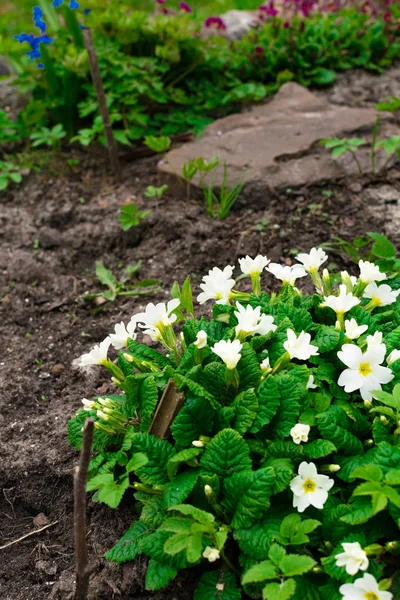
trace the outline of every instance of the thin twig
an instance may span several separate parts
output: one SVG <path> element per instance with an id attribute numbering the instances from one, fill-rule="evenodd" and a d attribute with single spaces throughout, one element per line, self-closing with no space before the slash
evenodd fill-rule
<path id="1" fill-rule="evenodd" d="M 99 111 L 102 118 L 106 137 L 108 150 L 112 169 L 116 180 L 119 181 L 121 176 L 120 164 L 119 162 L 116 143 L 114 137 L 110 120 L 104 89 L 92 36 L 89 29 L 84 29 L 83 34 L 85 45 L 88 55 L 90 70 L 99 106 Z"/>
<path id="2" fill-rule="evenodd" d="M 87 419 L 84 426 L 82 447 L 80 457 L 79 466 L 74 468 L 74 524 L 76 567 L 77 574 L 76 581 L 75 600 L 87 600 L 90 573 L 86 537 L 86 490 L 87 476 L 91 453 L 91 449 L 94 431 L 94 423 L 93 419 Z"/>
<path id="3" fill-rule="evenodd" d="M 42 528 L 34 530 L 17 539 L 10 542 L 2 546 L 0 546 L 0 550 L 6 549 L 7 548 L 22 541 L 27 538 L 33 535 L 40 533 L 45 530 L 57 524 L 58 524 L 59 520 L 49 524 L 42 527 Z"/>
<path id="4" fill-rule="evenodd" d="M 351 151 L 351 153 L 355 162 L 356 162 L 358 169 L 359 172 L 362 177 L 363 173 L 363 172 L 359 161 L 355 153 L 356 152 Z"/>

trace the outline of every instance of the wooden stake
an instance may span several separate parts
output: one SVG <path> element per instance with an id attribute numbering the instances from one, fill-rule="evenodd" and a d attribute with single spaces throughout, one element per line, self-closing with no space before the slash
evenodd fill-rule
<path id="1" fill-rule="evenodd" d="M 88 552 L 86 538 L 86 489 L 87 477 L 94 431 L 94 419 L 86 419 L 83 434 L 83 440 L 80 457 L 79 466 L 74 468 L 74 524 L 76 567 L 76 581 L 75 600 L 87 600 L 89 584 L 89 579 L 91 572 L 89 568 Z"/>
<path id="2" fill-rule="evenodd" d="M 173 380 L 169 379 L 168 383 L 165 389 L 158 406 L 149 429 L 149 433 L 161 439 L 164 439 L 169 436 L 170 430 L 170 426 L 183 404 L 184 400 L 184 394 L 178 391 Z"/>
<path id="3" fill-rule="evenodd" d="M 103 121 L 110 161 L 113 172 L 116 180 L 119 181 L 121 176 L 121 172 L 116 143 L 114 138 L 111 124 L 102 80 L 99 68 L 97 56 L 91 33 L 89 29 L 83 29 L 83 36 L 86 49 L 88 53 L 89 64 L 92 78 L 99 106 L 99 111 Z"/>

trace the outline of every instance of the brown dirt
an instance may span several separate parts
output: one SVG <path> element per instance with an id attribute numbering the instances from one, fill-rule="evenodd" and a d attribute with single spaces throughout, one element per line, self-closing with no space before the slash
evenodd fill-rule
<path id="1" fill-rule="evenodd" d="M 77 411 L 82 398 L 111 390 L 108 378 L 100 369 L 79 370 L 72 365 L 73 360 L 105 337 L 115 322 L 128 318 L 143 307 L 151 298 L 120 298 L 96 312 L 81 299 L 85 291 L 101 291 L 94 277 L 94 261 L 100 259 L 111 268 L 143 261 L 140 277 L 161 279 L 163 290 L 150 300 L 165 301 L 174 279 L 181 281 L 191 272 L 196 293 L 200 279 L 210 267 L 234 264 L 241 255 L 264 253 L 277 262 L 338 235 L 348 240 L 368 231 L 390 232 L 390 223 L 385 223 L 386 207 L 379 193 L 383 183 L 400 191 L 400 172 L 392 168 L 386 181 L 339 181 L 310 188 L 265 191 L 261 202 L 247 204 L 241 199 L 225 222 L 210 219 L 199 201 L 186 202 L 181 194 L 168 194 L 157 203 L 142 196 L 147 185 L 160 185 L 155 158 L 146 158 L 124 166 L 122 184 L 112 185 L 103 156 L 85 156 L 74 170 L 65 167 L 65 156 L 41 174 L 32 174 L 22 186 L 3 193 L 0 203 L 0 337 L 1 341 L 0 380 L 0 547 L 34 530 L 33 519 L 43 512 L 51 528 L 0 551 L 0 587 L 3 600 L 70 599 L 74 578 L 72 488 L 71 470 L 77 459 L 76 452 L 67 445 L 66 420 Z M 91 557 L 98 566 L 91 585 L 91 599 L 191 600 L 196 576 L 181 577 L 165 591 L 151 594 L 143 591 L 144 560 L 128 566 L 107 565 L 101 557 L 135 519 L 134 508 L 127 502 L 116 512 L 89 501 L 88 514 L 88 539 Z M 132 202 L 151 211 L 146 223 L 124 234 L 117 219 L 120 206 Z M 337 255 L 331 257 L 341 266 L 353 267 Z M 366 190 L 377 199 L 377 203 L 366 203 Z M 391 233 L 392 242 L 400 241 Z"/>

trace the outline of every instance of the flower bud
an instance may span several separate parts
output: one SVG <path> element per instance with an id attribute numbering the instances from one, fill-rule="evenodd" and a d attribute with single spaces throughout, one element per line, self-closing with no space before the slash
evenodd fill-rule
<path id="1" fill-rule="evenodd" d="M 369 439 L 364 441 L 364 446 L 373 446 L 374 444 L 374 443 L 373 439 Z"/>
<path id="2" fill-rule="evenodd" d="M 364 548 L 365 553 L 369 556 L 373 556 L 382 554 L 385 552 L 385 548 L 379 544 L 375 543 L 368 546 Z"/>
<path id="3" fill-rule="evenodd" d="M 368 409 L 370 409 L 373 405 L 372 401 L 370 400 L 364 400 L 364 406 Z"/>
<path id="4" fill-rule="evenodd" d="M 332 292 L 332 287 L 329 272 L 327 268 L 323 269 L 322 278 L 324 293 L 325 296 L 329 296 Z"/>
<path id="5" fill-rule="evenodd" d="M 383 425 L 388 425 L 389 422 L 387 418 L 383 415 L 380 416 L 380 421 L 381 421 Z"/>
<path id="6" fill-rule="evenodd" d="M 333 473 L 338 471 L 341 469 L 340 465 L 334 464 L 324 464 L 326 465 L 321 465 L 320 468 L 321 472 L 326 473 Z"/>
<path id="7" fill-rule="evenodd" d="M 396 540 L 397 541 L 392 541 L 387 543 L 385 547 L 389 552 L 397 554 L 399 552 L 400 548 L 400 542 Z"/>
<path id="8" fill-rule="evenodd" d="M 196 440 L 192 442 L 192 445 L 195 447 L 200 448 L 204 447 L 204 443 L 203 442 L 199 440 Z"/>
<path id="9" fill-rule="evenodd" d="M 212 487 L 209 485 L 205 485 L 204 487 L 204 491 L 206 496 L 211 496 L 213 493 Z"/>
<path id="10" fill-rule="evenodd" d="M 123 353 L 123 357 L 126 358 L 124 359 L 131 363 L 132 362 L 134 361 L 134 357 L 130 354 L 126 353 Z"/>

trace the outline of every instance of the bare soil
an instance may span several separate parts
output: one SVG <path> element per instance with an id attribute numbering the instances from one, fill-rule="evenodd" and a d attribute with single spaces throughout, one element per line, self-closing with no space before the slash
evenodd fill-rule
<path id="1" fill-rule="evenodd" d="M 396 208 L 400 192 L 400 171 L 395 167 L 381 179 L 354 178 L 294 190 L 265 190 L 262 201 L 255 203 L 240 199 L 226 221 L 211 220 L 198 200 L 187 202 L 178 189 L 157 202 L 144 197 L 145 186 L 162 184 L 154 157 L 124 164 L 122 182 L 115 186 L 107 170 L 106 156 L 71 152 L 56 159 L 46 171 L 31 174 L 22 185 L 1 194 L 0 207 L 0 589 L 3 600 L 70 599 L 74 580 L 72 479 L 71 472 L 78 456 L 66 440 L 66 422 L 79 408 L 82 398 L 112 391 L 108 376 L 97 368 L 81 370 L 72 365 L 74 360 L 104 338 L 117 322 L 142 309 L 148 301 L 165 301 L 173 282 L 191 274 L 196 293 L 202 276 L 212 267 L 233 264 L 243 255 L 265 253 L 274 261 L 290 260 L 296 250 L 304 250 L 338 236 L 347 240 L 371 230 L 388 234 L 395 244 L 400 236 L 391 226 L 400 208 Z M 107 565 L 102 557 L 136 517 L 133 506 L 126 501 L 119 511 L 88 502 L 88 541 L 92 560 L 97 566 L 91 582 L 91 599 L 191 600 L 197 573 L 181 577 L 164 592 L 144 593 L 145 560 L 139 560 L 133 565 Z M 143 260 L 139 277 L 161 279 L 163 290 L 151 297 L 122 297 L 97 309 L 82 299 L 84 293 L 103 289 L 94 276 L 94 262 L 99 259 L 118 273 L 121 267 Z M 329 92 L 331 101 L 372 103 L 394 93 L 400 82 L 391 71 L 379 78 L 362 74 L 345 75 Z M 151 211 L 145 223 L 124 233 L 117 219 L 121 205 L 133 202 Z M 352 271 L 355 266 L 337 253 L 330 256 L 333 262 Z M 48 524 L 52 526 L 12 545 L 13 541 Z M 65 160 L 72 157 L 81 159 L 78 167 L 67 167 Z"/>

